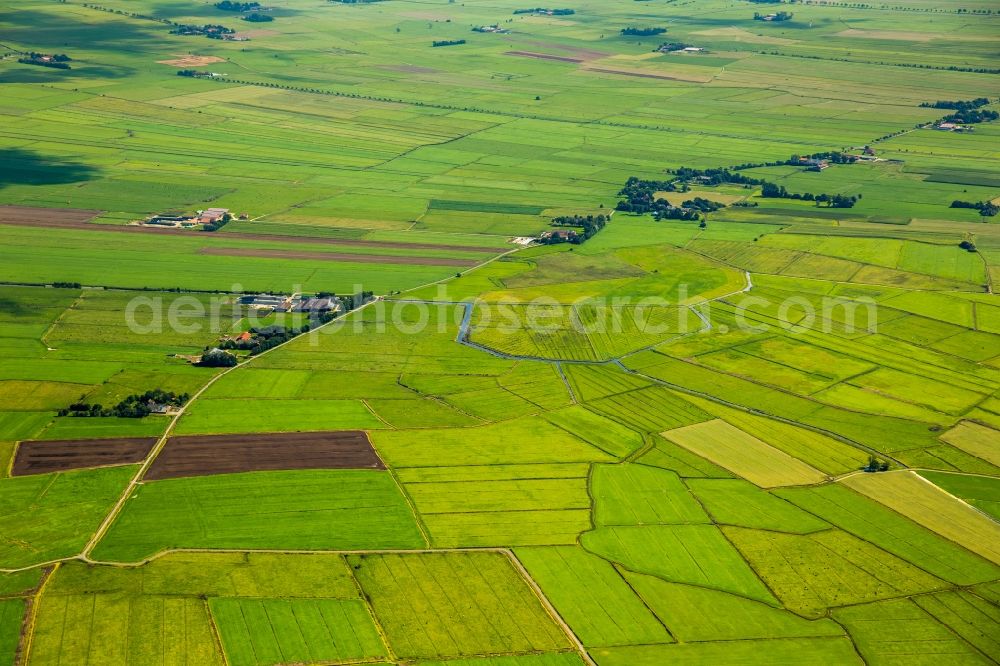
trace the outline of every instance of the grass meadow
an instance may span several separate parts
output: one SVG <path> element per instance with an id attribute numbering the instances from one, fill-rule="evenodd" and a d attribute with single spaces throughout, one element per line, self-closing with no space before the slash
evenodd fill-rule
<path id="1" fill-rule="evenodd" d="M 787 21 L 754 21 L 754 3 L 579 0 L 554 15 L 492 0 L 348 3 L 277 0 L 261 10 L 274 20 L 254 25 L 210 2 L 0 2 L 0 256 L 0 606 L 0 664 L 387 664 L 527 666 L 718 664 L 996 663 L 1000 650 L 998 517 L 1000 465 L 1000 236 L 995 217 L 951 203 L 998 201 L 1000 125 L 985 121 L 962 133 L 932 129 L 950 111 L 922 104 L 983 98 L 997 109 L 996 7 L 981 0 L 957 6 L 914 0 L 898 6 L 795 3 Z M 291 469 L 132 481 L 140 467 L 125 463 L 18 476 L 21 442 L 213 434 L 240 435 L 363 430 L 386 469 Z M 227 371 L 190 365 L 189 358 L 256 324 L 236 299 L 245 292 L 351 294 L 371 290 L 376 302 Z M 728 204 L 693 222 L 614 210 L 628 178 L 672 181 L 678 168 L 730 168 L 800 193 L 858 196 L 850 209 L 764 195 L 761 185 L 695 183 L 658 193 L 675 205 L 697 196 Z M 198 396 L 179 413 L 138 418 L 58 416 L 76 401 L 107 406 L 154 388 Z M 513 238 L 539 235 L 557 216 L 612 214 L 606 226 L 583 244 L 517 245 Z M 155 213 L 191 214 L 211 206 L 246 215 L 215 231 L 143 231 L 133 223 Z M 779 161 L 820 152 L 863 152 L 873 159 L 811 171 Z M 170 33 L 175 24 L 219 24 L 238 30 L 239 41 Z M 70 70 L 17 62 L 31 51 L 68 54 Z M 190 326 L 149 326 L 160 307 Z M 302 324 L 302 317 L 270 315 L 260 324 Z M 660 52 L 665 41 L 703 50 Z M 627 35 L 628 28 L 664 28 L 656 35 Z"/>

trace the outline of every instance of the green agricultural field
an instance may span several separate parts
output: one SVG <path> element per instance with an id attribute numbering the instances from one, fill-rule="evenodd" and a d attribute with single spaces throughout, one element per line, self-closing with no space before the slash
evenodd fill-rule
<path id="1" fill-rule="evenodd" d="M 217 625 L 228 663 L 251 666 L 291 662 L 312 663 L 329 661 L 369 659 L 386 656 L 386 650 L 363 602 L 333 600 L 242 599 L 216 598 L 209 605 L 214 620 Z"/>
<path id="2" fill-rule="evenodd" d="M 411 512 L 391 477 L 385 472 L 353 470 L 325 471 L 305 471 L 234 474 L 221 477 L 197 477 L 145 483 L 129 501 L 95 552 L 96 557 L 119 561 L 138 561 L 172 548 L 231 548 L 238 547 L 349 550 L 355 549 L 420 547 L 424 544 Z M 245 500 L 255 492 L 273 508 L 268 512 L 258 500 L 253 507 Z M 281 522 L 267 517 L 270 513 L 281 513 Z"/>
<path id="3" fill-rule="evenodd" d="M 436 666 L 886 665 L 995 663 L 1000 656 L 1000 300 L 1000 72 L 995 57 L 1000 11 L 986 0 L 872 6 L 860 3 L 580 0 L 542 7 L 490 0 L 411 0 L 248 3 L 0 0 L 0 438 L 0 666 L 194 664 L 241 666 L 349 664 Z M 336 309 L 305 313 L 298 302 Z"/>
<path id="4" fill-rule="evenodd" d="M 0 567 L 13 569 L 42 564 L 51 560 L 71 556 L 81 551 L 137 471 L 135 465 L 109 468 L 0 479 L 0 522 L 3 526 L 4 539 L 0 543 Z"/>
<path id="5" fill-rule="evenodd" d="M 438 554 L 384 555 L 350 555 L 348 562 L 396 654 L 408 658 L 428 658 L 472 655 L 486 653 L 512 654 L 569 648 L 568 639 L 546 614 L 535 595 L 508 559 L 500 553 L 444 553 Z M 412 602 L 412 590 L 424 590 L 419 602 Z"/>

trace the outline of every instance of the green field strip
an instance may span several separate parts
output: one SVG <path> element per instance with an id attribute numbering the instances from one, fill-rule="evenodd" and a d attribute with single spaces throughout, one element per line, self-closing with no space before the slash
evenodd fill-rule
<path id="1" fill-rule="evenodd" d="M 928 529 L 857 493 L 837 484 L 832 484 L 818 488 L 778 490 L 777 495 L 847 532 L 905 560 L 931 574 L 957 585 L 968 585 L 987 581 L 1000 575 L 1000 569 L 973 553 L 939 536 Z"/>
<path id="2" fill-rule="evenodd" d="M 726 641 L 664 645 L 635 646 L 604 649 L 593 653 L 601 666 L 651 666 L 676 660 L 699 666 L 708 666 L 726 660 L 735 660 L 739 663 L 755 666 L 774 664 L 789 666 L 796 664 L 813 664 L 817 665 L 833 663 L 859 665 L 865 663 L 857 654 L 851 641 L 845 637 L 823 637 L 819 638 L 806 638 Z"/>
<path id="3" fill-rule="evenodd" d="M 787 609 L 810 619 L 824 616 L 827 608 L 945 589 L 947 583 L 866 542 L 839 531 L 825 531 L 803 536 L 723 526 L 724 533 Z M 826 567 L 809 567 L 808 562 L 825 561 Z"/>
<path id="4" fill-rule="evenodd" d="M 686 583 L 729 592 L 771 604 L 777 603 L 775 599 L 719 528 L 711 525 L 681 525 L 677 526 L 604 527 L 585 533 L 580 540 L 581 545 L 589 551 L 634 572 L 654 575 L 668 581 Z M 701 562 L 712 562 L 712 567 L 702 567 Z"/>
<path id="5" fill-rule="evenodd" d="M 594 497 L 594 521 L 596 526 L 703 524 L 708 523 L 709 519 L 702 507 L 675 473 L 651 467 L 626 463 L 615 465 L 594 465 L 591 480 L 591 491 Z"/>
<path id="6" fill-rule="evenodd" d="M 388 472 L 349 470 L 308 470 L 285 472 L 258 472 L 168 480 L 142 484 L 92 553 L 97 560 L 138 561 L 170 548 L 289 548 L 299 550 L 341 550 L 421 547 L 424 543 L 411 512 Z M 273 522 L 266 517 L 274 512 L 284 515 L 281 522 Z M 260 498 L 252 508 L 245 504 L 247 495 Z"/>
<path id="7" fill-rule="evenodd" d="M 667 582 L 653 576 L 625 572 L 625 578 L 681 643 L 730 640 L 839 636 L 844 634 L 843 629 L 828 619 L 806 620 L 786 610 L 776 608 L 756 601 L 706 588 Z"/>
<path id="8" fill-rule="evenodd" d="M 395 654 L 404 658 L 506 654 L 543 651 L 569 647 L 566 637 L 548 616 L 536 597 L 503 554 L 496 553 L 427 553 L 429 554 L 349 556 L 348 561 L 370 602 Z"/>
<path id="9" fill-rule="evenodd" d="M 235 666 L 261 666 L 285 663 L 320 663 L 334 661 L 376 660 L 388 655 L 363 601 L 214 598 L 209 602 L 229 663 Z"/>
<path id="10" fill-rule="evenodd" d="M 872 664 L 895 663 L 903 661 L 930 659 L 956 663 L 992 663 L 991 659 L 985 657 L 974 647 L 922 609 L 918 601 L 924 597 L 915 597 L 911 599 L 903 599 L 837 609 L 833 613 L 834 618 L 846 627 L 866 662 Z M 883 632 L 885 626 L 892 626 L 894 630 L 891 636 Z"/>
<path id="11" fill-rule="evenodd" d="M 17 663 L 17 655 L 22 633 L 22 628 L 26 612 L 26 601 L 18 598 L 0 599 L 0 664 L 7 666 L 12 666 Z"/>
<path id="12" fill-rule="evenodd" d="M 11 569 L 41 564 L 53 560 L 74 556 L 82 549 L 137 470 L 135 465 L 0 479 L 0 523 L 8 543 L 0 545 L 0 566 Z"/>

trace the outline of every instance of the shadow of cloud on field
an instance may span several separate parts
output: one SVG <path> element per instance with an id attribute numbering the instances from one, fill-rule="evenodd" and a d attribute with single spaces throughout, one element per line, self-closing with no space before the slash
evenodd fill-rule
<path id="1" fill-rule="evenodd" d="M 98 176 L 98 170 L 88 165 L 44 156 L 32 151 L 16 148 L 0 149 L 0 189 L 13 185 L 49 185 L 66 184 L 93 180 Z"/>
<path id="2" fill-rule="evenodd" d="M 0 72 L 0 83 L 50 83 L 72 79 L 101 79 L 124 78 L 132 75 L 137 71 L 133 68 L 121 66 L 83 64 L 78 62 L 73 62 L 73 69 L 65 70 L 26 64 Z"/>
<path id="3" fill-rule="evenodd" d="M 172 27 L 167 24 L 123 16 L 104 11 L 64 5 L 56 5 L 45 11 L 22 9 L 5 13 L 0 20 L 0 29 L 3 33 L 5 43 L 18 44 L 38 51 L 64 53 L 73 57 L 78 49 L 92 51 L 120 49 L 123 59 L 144 47 L 151 53 L 155 53 Z"/>

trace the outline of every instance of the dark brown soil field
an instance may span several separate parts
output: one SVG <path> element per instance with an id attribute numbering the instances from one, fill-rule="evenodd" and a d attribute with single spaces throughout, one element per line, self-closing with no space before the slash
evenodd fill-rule
<path id="1" fill-rule="evenodd" d="M 581 63 L 585 61 L 580 58 L 576 58 L 546 54 L 522 51 L 508 51 L 505 55 L 510 55 L 535 58 L 540 59 L 574 63 Z"/>
<path id="2" fill-rule="evenodd" d="M 5 205 L 1 205 L 0 210 L 0 223 L 27 226 L 58 227 L 76 227 L 82 225 L 102 212 L 98 210 L 92 210 L 61 208 L 49 208 Z"/>
<path id="3" fill-rule="evenodd" d="M 301 259 L 321 261 L 337 261 L 363 263 L 423 265 L 470 267 L 477 265 L 479 261 L 463 259 L 435 257 L 406 256 L 392 255 L 377 255 L 325 252 L 314 252 L 283 250 L 254 249 L 215 247 L 205 247 L 200 250 L 200 254 L 231 256 L 289 259 Z"/>
<path id="4" fill-rule="evenodd" d="M 90 224 L 86 222 L 103 211 L 14 206 L 0 206 L 0 224 L 53 228 L 74 228 L 92 231 L 195 235 L 207 239 L 259 240 L 276 242 L 333 245 L 410 250 L 435 250 L 475 252 L 498 254 L 504 251 L 499 248 L 483 246 L 459 246 L 437 243 L 412 243 L 370 240 L 290 236 L 274 234 L 260 234 L 229 231 L 218 234 L 164 227 L 131 225 Z"/>
<path id="5" fill-rule="evenodd" d="M 276 433 L 237 435 L 200 435 L 171 437 L 145 475 L 145 479 L 152 480 L 242 472 L 305 469 L 386 469 L 363 431 L 332 431 L 305 433 Z"/>
<path id="6" fill-rule="evenodd" d="M 12 468 L 12 476 L 38 474 L 102 466 L 135 463 L 141 462 L 149 453 L 156 442 L 158 438 L 120 438 L 114 439 L 43 441 L 23 441 L 18 447 Z"/>

